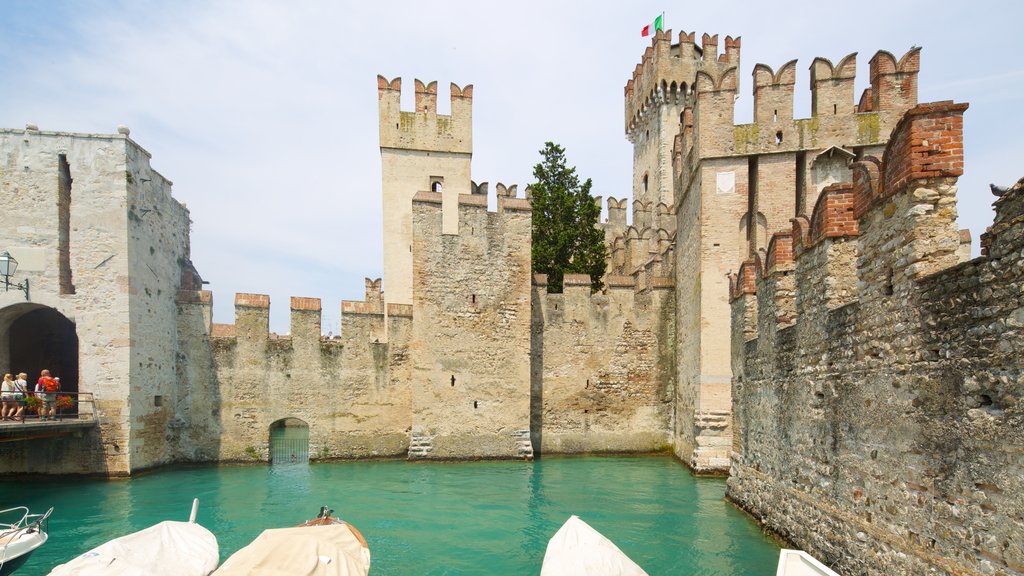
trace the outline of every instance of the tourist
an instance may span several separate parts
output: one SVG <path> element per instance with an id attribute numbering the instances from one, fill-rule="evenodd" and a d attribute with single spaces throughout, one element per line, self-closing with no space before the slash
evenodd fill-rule
<path id="1" fill-rule="evenodd" d="M 27 373 L 22 372 L 17 375 L 17 379 L 15 381 L 15 394 L 17 405 L 17 410 L 14 415 L 14 419 L 19 420 L 23 420 L 23 414 L 26 402 L 25 398 L 26 398 L 28 390 Z"/>
<path id="2" fill-rule="evenodd" d="M 0 420 L 14 419 L 13 416 L 16 410 L 15 383 L 11 374 L 8 373 L 4 375 L 2 385 L 0 385 Z"/>
<path id="3" fill-rule="evenodd" d="M 40 420 L 55 419 L 56 403 L 56 395 L 60 388 L 59 379 L 51 378 L 49 370 L 41 370 L 41 375 L 37 382 L 35 389 L 36 395 L 42 399 L 42 406 L 40 410 Z"/>

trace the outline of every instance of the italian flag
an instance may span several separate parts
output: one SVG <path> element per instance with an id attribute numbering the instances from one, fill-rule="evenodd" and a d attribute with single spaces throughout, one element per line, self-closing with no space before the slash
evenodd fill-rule
<path id="1" fill-rule="evenodd" d="M 646 37 L 657 31 L 663 30 L 663 14 L 655 18 L 654 22 L 642 28 L 641 36 Z"/>

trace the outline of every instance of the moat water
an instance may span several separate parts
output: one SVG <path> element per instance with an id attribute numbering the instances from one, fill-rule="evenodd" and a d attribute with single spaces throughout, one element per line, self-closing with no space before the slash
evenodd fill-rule
<path id="1" fill-rule="evenodd" d="M 405 461 L 369 461 L 306 465 L 197 467 L 168 470 L 124 480 L 0 479 L 0 508 L 25 504 L 34 512 L 54 506 L 49 539 L 17 575 L 46 574 L 52 567 L 110 539 L 167 519 L 187 520 L 193 497 L 200 498 L 198 521 L 217 535 L 222 559 L 253 540 L 264 528 L 290 526 L 315 516 L 321 505 L 328 505 L 362 531 L 372 549 L 372 575 L 538 575 L 548 541 L 570 514 L 576 514 L 608 537 L 651 575 L 774 575 L 779 546 L 760 532 L 756 523 L 724 500 L 725 480 L 693 477 L 680 463 L 668 457 L 622 458 L 546 458 L 531 462 L 412 463 Z"/>

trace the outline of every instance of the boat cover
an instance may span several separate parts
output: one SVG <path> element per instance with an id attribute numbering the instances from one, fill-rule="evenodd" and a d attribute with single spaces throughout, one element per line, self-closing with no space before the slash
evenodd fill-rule
<path id="1" fill-rule="evenodd" d="M 219 560 L 219 550 L 215 536 L 208 530 L 198 524 L 188 522 L 164 521 L 145 529 L 107 542 L 53 569 L 49 576 L 207 576 L 215 569 Z"/>
<path id="2" fill-rule="evenodd" d="M 251 543 L 228 558 L 213 576 L 265 576 L 286 574 L 294 576 L 367 576 L 370 566 L 370 551 L 362 546 L 346 524 L 334 524 L 265 530 Z"/>
<path id="3" fill-rule="evenodd" d="M 541 570 L 541 576 L 647 576 L 647 573 L 622 552 L 616 545 L 578 517 L 573 514 L 549 541 Z"/>
<path id="4" fill-rule="evenodd" d="M 777 568 L 777 576 L 839 576 L 838 574 L 805 552 L 799 550 L 781 549 L 780 556 Z"/>

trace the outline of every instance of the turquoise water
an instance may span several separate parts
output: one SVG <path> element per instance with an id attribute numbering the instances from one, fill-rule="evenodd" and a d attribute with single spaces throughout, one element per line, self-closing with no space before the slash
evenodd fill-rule
<path id="1" fill-rule="evenodd" d="M 192 498 L 200 498 L 199 522 L 217 535 L 223 559 L 268 528 L 294 525 L 315 515 L 321 505 L 329 505 L 363 532 L 373 553 L 372 575 L 538 574 L 548 540 L 571 514 L 576 514 L 612 540 L 651 575 L 773 575 L 779 547 L 761 533 L 753 521 L 724 501 L 725 481 L 693 477 L 679 462 L 667 457 L 644 458 L 547 458 L 532 462 L 411 463 L 401 460 L 277 466 L 229 466 L 174 469 L 125 480 L 0 480 L 0 508 L 20 503 L 37 512 L 55 506 L 50 522 L 50 540 L 17 575 L 45 574 L 49 569 L 105 541 L 166 519 L 187 520 Z"/>

